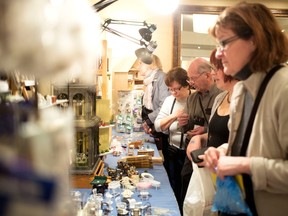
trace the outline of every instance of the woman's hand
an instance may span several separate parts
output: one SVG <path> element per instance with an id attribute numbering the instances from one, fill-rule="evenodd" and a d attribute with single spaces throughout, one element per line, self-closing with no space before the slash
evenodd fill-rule
<path id="1" fill-rule="evenodd" d="M 224 176 L 232 176 L 245 173 L 246 174 L 251 174 L 250 165 L 250 159 L 249 157 L 245 157 L 227 156 L 220 156 L 219 160 L 218 161 L 216 172 L 217 176 L 218 176 L 222 179 L 224 179 Z"/>
<path id="2" fill-rule="evenodd" d="M 225 154 L 220 148 L 210 147 L 205 151 L 203 158 L 201 159 L 204 159 L 205 167 L 206 167 L 212 172 L 216 173 L 216 171 L 218 164 L 219 159 L 221 155 L 224 156 Z"/>
<path id="3" fill-rule="evenodd" d="M 204 159 L 204 166 L 208 168 L 210 171 L 215 173 L 222 179 L 226 176 L 231 176 L 244 173 L 249 174 L 251 174 L 250 165 L 250 157 L 246 157 L 226 156 L 227 146 L 229 145 L 225 144 L 224 144 L 217 148 L 211 147 L 210 147 L 205 151 L 204 156 L 202 159 Z M 198 157 L 201 158 L 202 156 Z"/>
<path id="4" fill-rule="evenodd" d="M 204 167 L 206 164 L 205 160 L 204 162 L 205 155 L 203 154 L 204 155 L 199 155 L 198 158 L 204 160 L 202 162 L 198 163 L 197 164 L 198 167 Z"/>
<path id="5" fill-rule="evenodd" d="M 176 120 L 181 117 L 184 112 L 184 109 L 179 109 L 177 110 L 172 114 L 173 116 Z"/>
<path id="6" fill-rule="evenodd" d="M 178 123 L 179 126 L 183 126 L 187 124 L 188 123 L 189 115 L 183 111 L 179 117 L 177 117 Z"/>

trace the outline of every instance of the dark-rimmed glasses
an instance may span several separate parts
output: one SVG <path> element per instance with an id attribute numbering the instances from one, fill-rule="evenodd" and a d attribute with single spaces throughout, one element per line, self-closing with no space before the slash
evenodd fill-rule
<path id="1" fill-rule="evenodd" d="M 217 47 L 215 48 L 219 49 L 224 50 L 227 45 L 228 44 L 238 39 L 240 39 L 238 35 L 234 35 L 234 36 L 228 38 L 224 40 L 220 41 L 217 43 Z"/>
<path id="2" fill-rule="evenodd" d="M 177 93 L 181 90 L 182 86 L 178 87 L 180 88 L 172 88 L 174 89 L 168 88 L 168 90 L 172 93 L 174 93 L 172 92 Z"/>

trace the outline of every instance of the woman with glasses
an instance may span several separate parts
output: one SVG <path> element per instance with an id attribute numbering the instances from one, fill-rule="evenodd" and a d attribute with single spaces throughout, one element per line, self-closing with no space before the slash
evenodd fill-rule
<path id="1" fill-rule="evenodd" d="M 272 13 L 264 4 L 242 2 L 230 7 L 226 8 L 219 16 L 211 31 L 219 45 L 215 56 L 222 61 L 225 73 L 241 80 L 234 86 L 230 107 L 231 113 L 229 125 L 230 133 L 228 143 L 217 148 L 210 147 L 205 153 L 205 165 L 221 179 L 225 176 L 241 176 L 243 180 L 245 193 L 245 200 L 253 215 L 266 216 L 274 215 L 281 216 L 287 215 L 288 209 L 288 128 L 288 69 L 285 63 L 288 59 L 288 41 L 287 37 L 280 27 Z M 222 210 L 220 215 L 229 215 L 232 213 Z M 262 91 L 262 98 L 258 101 L 259 95 Z M 264 89 L 264 82 L 269 81 Z M 271 77 L 270 81 L 266 78 Z"/>
<path id="2" fill-rule="evenodd" d="M 189 85 L 186 80 L 188 79 L 187 71 L 181 67 L 177 67 L 170 70 L 166 75 L 165 82 L 171 95 L 166 98 L 155 121 L 155 127 L 156 131 L 157 131 L 169 134 L 169 145 L 168 149 L 162 150 L 164 157 L 164 162 L 171 186 L 175 194 L 177 200 L 179 203 L 181 188 L 181 169 L 182 169 L 185 157 L 185 146 L 184 142 L 187 134 L 181 133 L 178 127 L 178 123 L 177 119 L 184 109 L 186 104 L 187 99 L 191 92 Z"/>

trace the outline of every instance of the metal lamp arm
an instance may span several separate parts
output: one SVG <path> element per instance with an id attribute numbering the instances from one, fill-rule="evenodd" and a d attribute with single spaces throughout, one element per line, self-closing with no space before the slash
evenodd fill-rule
<path id="1" fill-rule="evenodd" d="M 104 26 L 108 26 L 110 24 L 120 24 L 127 25 L 142 26 L 147 26 L 149 25 L 145 22 L 147 21 L 137 21 L 123 20 L 119 20 L 113 19 L 107 18 L 109 19 L 106 19 L 103 25 Z"/>
<path id="2" fill-rule="evenodd" d="M 144 41 L 138 39 L 130 36 L 126 34 L 111 28 L 107 27 L 108 26 L 104 27 L 103 25 L 103 30 L 107 31 L 108 32 L 123 38 L 128 40 L 132 42 L 142 46 L 143 44 L 146 47 L 147 46 Z"/>

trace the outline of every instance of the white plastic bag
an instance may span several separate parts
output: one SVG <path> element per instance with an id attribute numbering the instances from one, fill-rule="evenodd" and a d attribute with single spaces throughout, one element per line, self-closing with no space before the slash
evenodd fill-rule
<path id="1" fill-rule="evenodd" d="M 196 163 L 195 165 L 192 161 L 193 171 L 193 173 L 191 177 L 186 195 L 183 206 L 183 210 L 184 216 L 204 216 L 217 215 L 217 213 L 215 212 L 211 212 L 211 209 L 215 192 L 215 187 L 213 183 L 211 174 L 209 170 L 205 168 L 199 168 Z"/>

